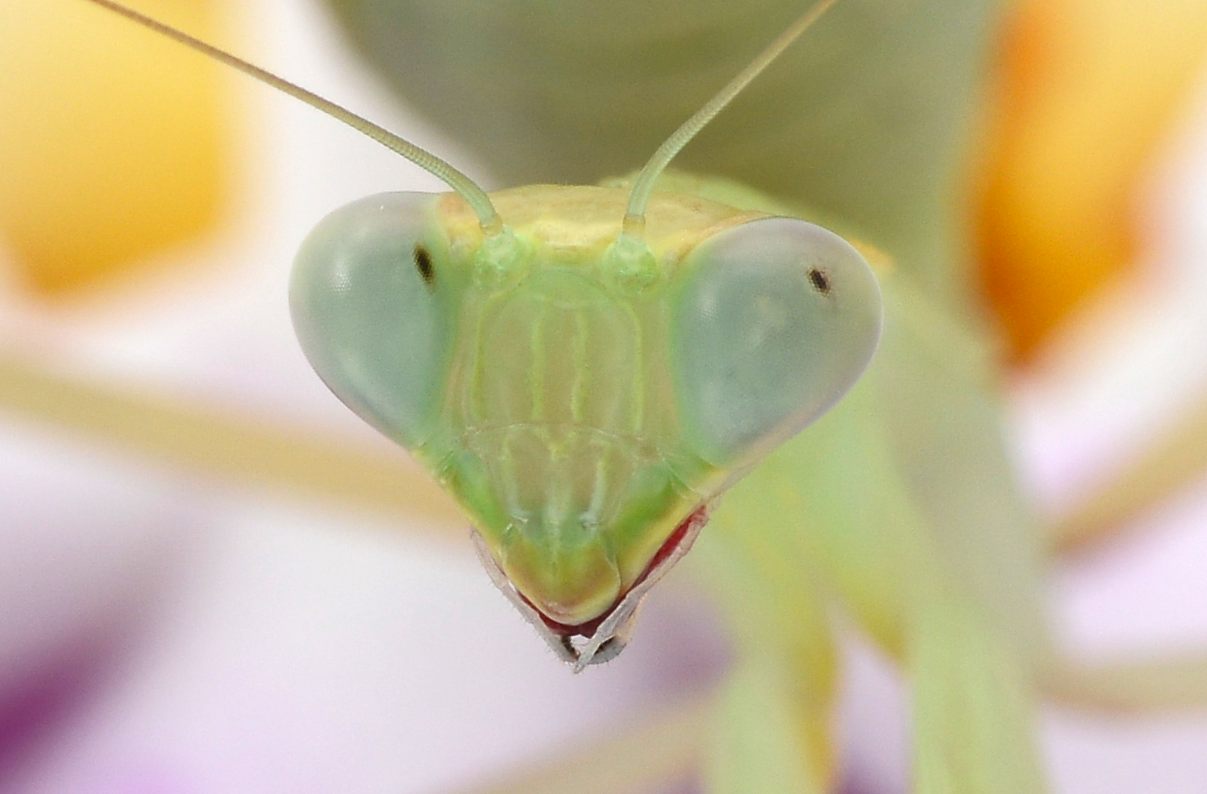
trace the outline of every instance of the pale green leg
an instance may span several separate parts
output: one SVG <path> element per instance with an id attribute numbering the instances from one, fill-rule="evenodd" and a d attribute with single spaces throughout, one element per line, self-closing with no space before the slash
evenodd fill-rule
<path id="1" fill-rule="evenodd" d="M 718 599 L 732 622 L 736 657 L 729 679 L 723 684 L 703 771 L 707 790 L 719 794 L 751 792 L 823 794 L 832 790 L 836 773 L 833 727 L 838 661 L 827 607 L 828 597 L 799 545 L 782 541 L 794 531 L 803 498 L 791 480 L 764 475 L 763 487 L 732 492 L 714 516 L 691 556 L 696 565 L 706 565 L 708 586 L 720 591 Z"/>
<path id="2" fill-rule="evenodd" d="M 834 765 L 831 724 L 832 711 L 829 697 L 818 698 L 810 689 L 820 683 L 780 656 L 755 652 L 746 654 L 734 667 L 717 703 L 702 771 L 707 790 L 713 794 L 743 794 L 754 791 L 769 794 L 825 794 L 833 789 Z"/>
<path id="3" fill-rule="evenodd" d="M 800 572 L 831 591 L 867 632 L 903 662 L 912 697 L 915 785 L 916 792 L 968 794 L 1039 794 L 1046 790 L 1031 722 L 1035 699 L 1029 646 L 1004 629 L 998 613 L 986 607 L 941 540 L 947 535 L 929 520 L 917 493 L 900 473 L 901 459 L 889 439 L 875 372 L 832 413 L 775 454 L 732 493 L 732 498 L 758 492 L 781 513 L 780 525 L 795 525 L 780 535 L 780 548 L 807 562 Z"/>
<path id="4" fill-rule="evenodd" d="M 1035 695 L 1026 667 L 968 604 L 955 599 L 927 604 L 913 622 L 907 650 L 907 674 L 913 698 L 914 754 L 914 791 L 921 794 L 1037 794 L 1047 789 L 1039 762 L 1031 712 Z"/>
<path id="5" fill-rule="evenodd" d="M 1136 519 L 1201 478 L 1207 467 L 1207 395 L 1137 453 L 1127 466 L 1099 486 L 1094 493 L 1051 530 L 1050 537 L 1055 554 L 1068 556 L 1111 540 L 1129 529 Z M 1161 656 L 1137 652 L 1127 659 L 1106 663 L 1055 658 L 1044 668 L 1042 682 L 1045 693 L 1069 705 L 1118 712 L 1204 710 L 1207 706 L 1207 651 L 1201 650 Z"/>
<path id="6" fill-rule="evenodd" d="M 1041 670 L 1041 684 L 1044 694 L 1068 706 L 1113 713 L 1136 713 L 1202 711 L 1207 710 L 1207 652 L 1199 650 L 1194 652 L 1172 653 L 1157 656 L 1136 653 L 1125 659 L 1106 663 L 1058 659 Z"/>

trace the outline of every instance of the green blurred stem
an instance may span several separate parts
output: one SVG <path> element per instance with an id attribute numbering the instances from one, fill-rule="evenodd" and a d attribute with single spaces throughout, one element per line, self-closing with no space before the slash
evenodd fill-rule
<path id="1" fill-rule="evenodd" d="M 1093 494 L 1054 526 L 1050 541 L 1054 550 L 1061 554 L 1076 553 L 1125 529 L 1128 524 L 1207 474 L 1207 393 L 1190 410 L 1183 414 L 1128 465 L 1100 485 Z"/>
<path id="2" fill-rule="evenodd" d="M 93 383 L 81 377 L 54 373 L 26 358 L 0 350 L 0 411 L 70 432 L 73 436 L 114 449 L 246 485 L 255 485 L 407 517 L 442 537 L 459 537 L 465 523 L 447 497 L 399 451 L 397 455 L 375 452 L 303 426 L 286 424 L 254 416 L 239 416 L 118 385 Z"/>
<path id="3" fill-rule="evenodd" d="M 1076 708 L 1094 710 L 1108 714 L 1155 714 L 1200 713 L 1207 704 L 1207 652 L 1190 650 L 1159 656 L 1135 657 L 1112 662 L 1067 662 L 1057 666 L 1048 674 L 1044 684 L 1045 691 L 1054 701 Z"/>
<path id="4" fill-rule="evenodd" d="M 703 694 L 668 707 L 647 712 L 644 717 L 630 725 L 606 731 L 590 740 L 552 754 L 549 759 L 509 775 L 496 775 L 490 783 L 458 790 L 458 794 L 562 794 L 569 791 L 578 794 L 625 794 L 655 790 L 690 772 L 698 759 L 711 722 L 710 717 L 716 701 L 712 695 Z"/>

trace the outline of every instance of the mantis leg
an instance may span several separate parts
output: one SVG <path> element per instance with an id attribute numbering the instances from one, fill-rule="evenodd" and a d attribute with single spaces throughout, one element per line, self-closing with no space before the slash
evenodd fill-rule
<path id="1" fill-rule="evenodd" d="M 963 599 L 939 599 L 924 605 L 913 620 L 907 650 L 907 670 L 913 698 L 914 752 L 914 791 L 920 794 L 1010 794 L 1046 791 L 1044 776 L 1038 760 L 1031 714 L 1035 693 L 1025 664 L 1020 664 L 1013 650 L 974 607 Z"/>
<path id="2" fill-rule="evenodd" d="M 1135 658 L 1125 661 L 1106 663 L 1095 663 L 1061 660 L 1043 670 L 1041 682 L 1045 693 L 1058 701 L 1071 706 L 1111 712 L 1174 712 L 1207 709 L 1207 652 L 1201 651 L 1161 657 Z"/>
<path id="3" fill-rule="evenodd" d="M 825 794 L 834 790 L 834 756 L 832 748 L 830 692 L 819 698 L 817 687 L 826 683 L 808 677 L 808 673 L 784 659 L 772 654 L 747 653 L 739 660 L 729 676 L 717 706 L 703 773 L 706 789 L 711 794 L 740 794 L 754 790 L 771 794 Z"/>
<path id="4" fill-rule="evenodd" d="M 1137 455 L 1132 463 L 1104 482 L 1080 505 L 1050 530 L 1049 543 L 1058 555 L 1072 554 L 1107 540 L 1126 530 L 1130 521 L 1201 478 L 1207 470 L 1207 395 L 1203 395 L 1197 405 L 1183 415 Z"/>
<path id="5" fill-rule="evenodd" d="M 1009 794 L 1046 791 L 1031 722 L 1037 691 L 1032 677 L 1046 637 L 1039 606 L 1039 577 L 1027 542 L 1014 534 L 1031 530 L 1021 498 L 1013 493 L 993 404 L 984 398 L 992 383 L 963 375 L 949 360 L 932 361 L 907 322 L 906 307 L 889 302 L 892 310 L 878 362 L 834 411 L 779 450 L 733 491 L 732 498 L 756 486 L 767 500 L 793 505 L 794 529 L 779 539 L 783 549 L 796 547 L 820 585 L 834 592 L 850 614 L 882 647 L 902 660 L 913 701 L 915 791 L 928 793 Z M 790 503 L 775 487 L 780 479 L 788 479 L 798 502 Z"/>
<path id="6" fill-rule="evenodd" d="M 951 575 L 930 543 L 937 533 L 929 529 L 903 480 L 892 476 L 894 458 L 880 437 L 874 416 L 866 411 L 875 398 L 871 388 L 854 392 L 833 419 L 822 420 L 813 430 L 775 455 L 733 493 L 724 510 L 746 505 L 746 485 L 757 486 L 766 510 L 779 510 L 780 558 L 794 560 L 799 578 L 837 594 L 851 613 L 885 648 L 902 658 L 913 694 L 916 791 L 926 793 L 989 794 L 1045 791 L 1032 730 L 1031 713 L 1035 695 L 1028 662 L 1000 626 L 969 593 L 960 577 Z M 795 604 L 775 610 L 778 615 L 794 615 Z M 735 557 L 726 552 L 724 562 L 732 567 Z M 757 615 L 758 609 L 749 605 L 743 614 Z"/>
<path id="7" fill-rule="evenodd" d="M 718 710 L 703 776 L 710 792 L 831 792 L 836 771 L 832 724 L 839 664 L 827 608 L 827 597 L 800 546 L 783 540 L 794 534 L 803 499 L 784 470 L 772 464 L 752 487 L 732 492 L 716 512 L 692 555 L 708 567 L 710 587 L 720 590 L 720 601 L 733 626 L 737 656 L 717 704 Z"/>
<path id="8" fill-rule="evenodd" d="M 860 432 L 824 428 L 797 452 L 803 459 L 828 460 L 840 469 L 844 454 L 853 454 L 866 474 L 882 481 L 874 493 L 860 493 L 850 469 L 842 479 L 822 466 L 801 467 L 805 492 L 814 494 L 810 513 L 823 518 L 807 527 L 802 540 L 815 550 L 814 559 L 826 566 L 823 575 L 843 597 L 846 607 L 881 644 L 903 660 L 913 703 L 915 791 L 927 794 L 1010 794 L 1046 790 L 1033 732 L 1032 711 L 1036 697 L 1031 664 L 1010 636 L 965 587 L 962 578 L 951 573 L 930 546 L 933 537 L 903 482 L 881 467 L 892 459 L 876 448 L 874 426 L 867 415 L 859 417 Z"/>
<path id="9" fill-rule="evenodd" d="M 1207 394 L 1137 455 L 1132 463 L 1099 486 L 1098 490 L 1054 528 L 1048 538 L 1056 554 L 1070 555 L 1107 541 L 1126 531 L 1134 519 L 1201 478 L 1207 470 Z M 1044 669 L 1042 683 L 1046 692 L 1067 705 L 1112 711 L 1174 711 L 1207 708 L 1207 649 L 1165 656 L 1147 655 L 1111 663 L 1083 662 L 1057 658 Z"/>

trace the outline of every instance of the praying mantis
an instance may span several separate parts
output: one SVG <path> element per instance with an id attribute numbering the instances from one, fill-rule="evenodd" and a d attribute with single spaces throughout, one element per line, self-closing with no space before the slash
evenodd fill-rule
<path id="1" fill-rule="evenodd" d="M 826 602 L 835 594 L 865 629 L 909 668 L 915 695 L 915 789 L 919 791 L 1042 791 L 1045 783 L 1034 754 L 1028 711 L 1040 688 L 1065 686 L 1077 675 L 1051 649 L 1038 600 L 1041 567 L 1035 519 L 1014 487 L 999 435 L 992 361 L 975 322 L 951 310 L 949 295 L 929 282 L 889 243 L 896 265 L 881 274 L 885 317 L 883 340 L 868 373 L 829 415 L 767 457 L 718 503 L 696 553 L 705 556 L 747 648 L 721 700 L 722 724 L 750 725 L 753 704 L 772 704 L 787 747 L 798 751 L 783 762 L 797 771 L 786 790 L 826 791 L 833 776 L 833 756 L 828 721 L 836 673 Z M 746 214 L 744 220 L 792 214 L 783 204 L 726 181 L 670 176 L 660 185 Z M 298 286 L 294 294 L 304 343 L 316 358 L 327 311 Z M 756 768 L 717 770 L 718 789 L 773 791 Z M 870 353 L 870 332 L 865 333 L 822 403 L 837 398 Z M 541 192 L 510 194 L 500 207 L 540 207 Z M 507 252 L 485 264 L 486 278 L 510 279 Z M 474 217 L 458 204 L 456 227 L 472 238 Z M 621 636 L 619 631 L 593 647 L 564 649 L 572 656 L 607 653 L 602 644 Z M 774 422 L 773 436 L 804 422 L 797 415 Z M 411 248 L 412 274 L 425 283 L 423 258 Z M 624 208 L 611 199 L 612 222 L 619 230 Z M 329 382 L 348 375 L 317 364 Z M 489 212 L 477 216 L 483 229 L 491 228 Z M 649 240 L 655 240 L 656 211 L 651 213 Z M 634 279 L 645 279 L 638 255 Z M 596 241 L 597 256 L 608 249 Z"/>

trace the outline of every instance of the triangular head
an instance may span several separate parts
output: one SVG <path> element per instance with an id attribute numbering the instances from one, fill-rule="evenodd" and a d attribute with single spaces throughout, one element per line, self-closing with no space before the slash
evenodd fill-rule
<path id="1" fill-rule="evenodd" d="M 410 450 L 459 502 L 472 519 L 488 570 L 558 651 L 583 665 L 602 649 L 618 650 L 642 594 L 691 544 L 715 498 L 773 448 L 820 415 L 852 385 L 869 361 L 879 336 L 881 308 L 878 286 L 861 254 L 832 232 L 802 220 L 746 212 L 686 194 L 654 194 L 643 236 L 648 256 L 636 262 L 615 250 L 626 194 L 619 188 L 535 186 L 491 194 L 492 201 L 509 223 L 506 247 L 485 235 L 467 205 L 455 195 L 396 193 L 365 198 L 333 213 L 306 240 L 295 266 L 291 296 L 296 331 L 311 364 L 337 395 L 363 418 Z"/>

